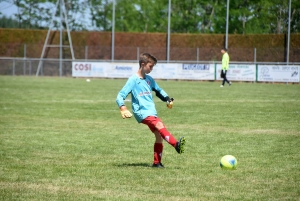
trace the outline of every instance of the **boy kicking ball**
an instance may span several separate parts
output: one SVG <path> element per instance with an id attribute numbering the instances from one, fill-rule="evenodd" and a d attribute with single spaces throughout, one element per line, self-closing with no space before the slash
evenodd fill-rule
<path id="1" fill-rule="evenodd" d="M 157 62 L 157 59 L 149 53 L 144 53 L 140 55 L 139 64 L 139 69 L 136 74 L 132 75 L 118 94 L 116 101 L 121 113 L 123 119 L 132 117 L 131 112 L 125 107 L 124 101 L 130 92 L 131 93 L 132 103 L 132 108 L 134 116 L 138 123 L 146 124 L 149 128 L 154 134 L 156 139 L 154 145 L 154 159 L 152 167 L 161 168 L 165 167 L 161 164 L 163 149 L 163 140 L 167 141 L 170 145 L 174 147 L 176 151 L 180 154 L 184 152 L 185 138 L 182 136 L 178 142 L 174 137 L 166 128 L 161 119 L 157 116 L 157 112 L 155 106 L 152 95 L 152 91 L 156 92 L 156 96 L 166 103 L 168 108 L 172 108 L 174 99 L 169 97 L 167 93 L 156 83 L 152 77 L 148 75 L 153 69 Z"/>

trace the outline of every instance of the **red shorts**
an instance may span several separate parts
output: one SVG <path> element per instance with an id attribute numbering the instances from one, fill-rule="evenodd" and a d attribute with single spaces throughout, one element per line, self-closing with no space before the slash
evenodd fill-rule
<path id="1" fill-rule="evenodd" d="M 156 131 L 157 130 L 155 126 L 157 123 L 161 122 L 164 126 L 165 128 L 165 126 L 161 120 L 160 119 L 160 118 L 153 116 L 149 116 L 143 120 L 142 123 L 147 125 L 152 132 Z"/>

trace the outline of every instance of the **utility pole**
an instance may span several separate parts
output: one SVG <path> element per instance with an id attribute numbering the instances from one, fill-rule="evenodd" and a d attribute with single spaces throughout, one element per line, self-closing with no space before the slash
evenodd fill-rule
<path id="1" fill-rule="evenodd" d="M 113 6 L 112 21 L 112 40 L 111 55 L 111 60 L 114 61 L 114 52 L 115 40 L 114 42 L 115 36 L 115 0 L 113 0 Z"/>
<path id="2" fill-rule="evenodd" d="M 226 14 L 227 12 L 226 17 L 226 36 L 225 47 L 227 50 L 228 46 L 228 31 L 229 17 L 229 1 L 231 0 L 227 0 L 227 10 Z"/>
<path id="3" fill-rule="evenodd" d="M 288 39 L 287 46 L 287 50 L 286 61 L 288 65 L 289 63 L 289 57 L 290 43 L 290 32 L 291 18 L 291 1 L 293 0 L 289 0 L 289 10 L 288 25 Z"/>
<path id="4" fill-rule="evenodd" d="M 170 26 L 171 22 L 171 0 L 169 0 L 168 9 L 168 28 L 167 43 L 167 61 L 169 64 L 170 56 L 170 28 L 171 24 Z"/>

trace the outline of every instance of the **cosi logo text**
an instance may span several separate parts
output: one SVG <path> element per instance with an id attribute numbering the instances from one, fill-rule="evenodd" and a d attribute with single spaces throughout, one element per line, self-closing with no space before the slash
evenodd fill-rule
<path id="1" fill-rule="evenodd" d="M 75 67 L 74 67 L 76 71 L 91 71 L 91 64 L 75 64 Z"/>

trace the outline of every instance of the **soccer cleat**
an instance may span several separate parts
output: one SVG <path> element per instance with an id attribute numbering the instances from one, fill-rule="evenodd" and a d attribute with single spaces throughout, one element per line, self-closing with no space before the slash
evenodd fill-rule
<path id="1" fill-rule="evenodd" d="M 179 154 L 184 153 L 185 139 L 186 138 L 182 137 L 180 139 L 176 144 L 175 148 L 176 150 Z"/>
<path id="2" fill-rule="evenodd" d="M 161 162 L 156 164 L 154 162 L 152 166 L 154 168 L 164 168 L 163 164 Z"/>
<path id="3" fill-rule="evenodd" d="M 225 87 L 222 85 L 220 85 L 220 87 Z"/>
<path id="4" fill-rule="evenodd" d="M 229 86 L 231 86 L 231 84 L 233 83 L 229 82 Z"/>

